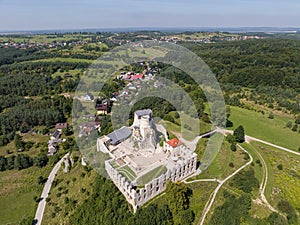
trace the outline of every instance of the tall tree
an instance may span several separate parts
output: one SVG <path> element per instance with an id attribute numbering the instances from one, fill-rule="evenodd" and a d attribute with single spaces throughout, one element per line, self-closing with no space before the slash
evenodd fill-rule
<path id="1" fill-rule="evenodd" d="M 19 134 L 15 134 L 14 139 L 14 141 L 16 149 L 22 149 L 23 151 L 24 146 L 24 142 L 22 140 L 21 136 Z"/>
<path id="2" fill-rule="evenodd" d="M 244 142 L 245 140 L 245 133 L 244 129 L 242 125 L 239 126 L 234 130 L 233 135 L 236 141 L 240 143 Z"/>

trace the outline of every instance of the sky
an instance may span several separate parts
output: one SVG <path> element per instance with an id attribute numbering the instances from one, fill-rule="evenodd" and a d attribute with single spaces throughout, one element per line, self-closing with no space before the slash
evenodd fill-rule
<path id="1" fill-rule="evenodd" d="M 94 28 L 118 28 L 141 27 L 300 27 L 300 0 L 0 0 L 0 30 L 4 31 L 11 30 L 77 29 Z"/>

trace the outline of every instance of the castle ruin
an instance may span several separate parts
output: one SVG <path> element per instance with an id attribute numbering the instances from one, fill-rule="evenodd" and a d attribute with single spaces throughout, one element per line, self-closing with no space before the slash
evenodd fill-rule
<path id="1" fill-rule="evenodd" d="M 163 192 L 166 188 L 166 181 L 169 180 L 173 182 L 182 180 L 187 177 L 196 172 L 197 162 L 197 155 L 176 138 L 169 140 L 167 136 L 163 137 L 167 140 L 163 142 L 163 146 L 160 146 L 160 140 L 165 132 L 164 128 L 161 126 L 158 128 L 153 121 L 152 110 L 149 109 L 145 110 L 139 110 L 134 113 L 134 121 L 131 127 L 123 127 L 107 135 L 98 138 L 97 143 L 97 150 L 110 155 L 111 159 L 105 161 L 105 168 L 109 176 L 125 197 L 128 202 L 133 206 L 134 212 L 141 206 L 154 197 Z"/>

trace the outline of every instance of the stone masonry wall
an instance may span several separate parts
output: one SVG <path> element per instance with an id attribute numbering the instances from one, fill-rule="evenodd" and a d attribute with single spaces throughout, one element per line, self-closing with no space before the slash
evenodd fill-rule
<path id="1" fill-rule="evenodd" d="M 175 182 L 183 179 L 190 175 L 196 171 L 197 161 L 197 156 L 196 154 L 188 160 L 187 160 L 181 165 L 179 165 L 171 170 L 169 170 L 164 174 L 148 183 L 142 188 L 137 191 L 134 188 L 133 184 L 129 181 L 121 174 L 114 168 L 111 165 L 108 160 L 105 163 L 105 167 L 108 174 L 114 183 L 122 193 L 125 197 L 128 202 L 133 206 L 134 212 L 136 212 L 137 208 L 141 206 L 154 197 L 163 192 L 166 188 L 166 181 L 169 180 Z"/>

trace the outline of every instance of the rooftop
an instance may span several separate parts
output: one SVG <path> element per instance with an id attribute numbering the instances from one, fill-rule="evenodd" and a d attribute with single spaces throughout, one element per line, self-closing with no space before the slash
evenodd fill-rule
<path id="1" fill-rule="evenodd" d="M 68 126 L 68 124 L 66 123 L 57 123 L 55 126 L 56 129 L 61 129 L 69 127 Z"/>
<path id="2" fill-rule="evenodd" d="M 147 109 L 145 110 L 139 110 L 134 113 L 138 116 L 140 116 L 148 115 L 152 114 L 152 110 L 151 109 Z"/>
<path id="3" fill-rule="evenodd" d="M 168 141 L 167 140 L 167 145 L 168 143 L 171 147 L 175 148 L 173 147 L 177 147 L 181 145 L 182 145 L 182 141 L 181 143 L 177 138 L 174 138 L 172 139 Z"/>
<path id="4" fill-rule="evenodd" d="M 111 133 L 107 135 L 110 139 L 111 140 L 111 144 L 114 145 L 118 144 L 123 141 L 130 137 L 131 135 L 131 130 L 127 127 L 123 126 L 123 127 L 119 129 L 114 131 Z"/>

